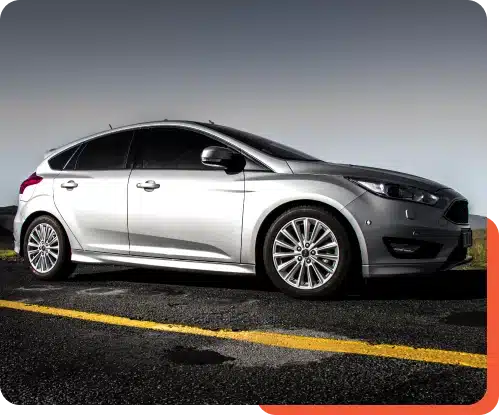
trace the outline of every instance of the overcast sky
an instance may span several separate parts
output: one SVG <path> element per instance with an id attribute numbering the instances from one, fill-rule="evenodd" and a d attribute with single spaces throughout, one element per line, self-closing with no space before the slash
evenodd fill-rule
<path id="1" fill-rule="evenodd" d="M 0 206 L 17 203 L 18 184 L 32 172 L 47 149 L 113 126 L 166 118 L 211 120 L 279 140 L 327 161 L 383 167 L 421 175 L 457 189 L 470 199 L 472 213 L 486 215 L 486 16 L 480 5 L 468 0 L 413 0 L 195 1 L 17 0 L 5 8 L 0 19 L 0 175 Z"/>

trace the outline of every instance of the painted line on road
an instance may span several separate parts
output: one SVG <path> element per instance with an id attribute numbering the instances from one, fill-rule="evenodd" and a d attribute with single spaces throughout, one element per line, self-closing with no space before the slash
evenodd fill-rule
<path id="1" fill-rule="evenodd" d="M 249 331 L 212 330 L 191 326 L 136 320 L 129 318 L 83 311 L 29 304 L 12 301 L 0 300 L 0 308 L 4 308 L 61 317 L 76 319 L 113 325 L 160 331 L 194 335 L 248 342 L 284 348 L 362 355 L 409 360 L 450 365 L 454 365 L 485 369 L 487 365 L 487 355 L 437 349 L 417 348 L 407 346 L 383 344 L 373 344 L 363 341 L 322 338 L 283 334 L 273 332 Z"/>

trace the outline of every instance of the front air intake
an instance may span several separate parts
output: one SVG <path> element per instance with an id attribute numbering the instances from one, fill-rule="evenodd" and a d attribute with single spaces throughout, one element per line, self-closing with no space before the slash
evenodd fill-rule
<path id="1" fill-rule="evenodd" d="M 444 215 L 446 219 L 456 224 L 465 225 L 469 223 L 468 201 L 464 200 L 460 200 L 452 203 Z"/>

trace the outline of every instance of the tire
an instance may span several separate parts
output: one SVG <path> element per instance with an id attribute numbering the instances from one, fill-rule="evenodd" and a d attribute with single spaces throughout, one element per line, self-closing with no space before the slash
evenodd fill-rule
<path id="1" fill-rule="evenodd" d="M 354 256 L 353 245 L 344 226 L 332 213 L 319 207 L 309 206 L 304 206 L 291 209 L 283 213 L 272 223 L 265 237 L 263 248 L 263 263 L 266 273 L 272 282 L 279 290 L 288 295 L 297 298 L 323 298 L 336 296 L 341 293 L 350 270 L 351 270 Z M 319 250 L 312 249 L 315 244 L 311 244 L 311 250 L 305 249 L 305 226 L 308 226 L 308 243 L 312 236 L 312 230 L 320 223 L 318 234 L 314 238 L 315 242 L 321 242 L 317 246 Z M 299 244 L 292 243 L 282 232 L 283 228 L 287 230 Z M 282 265 L 287 261 L 291 261 L 289 266 L 279 272 L 277 266 Z M 292 221 L 301 232 L 302 240 L 298 241 L 297 234 Z M 288 245 L 294 247 L 294 251 L 280 246 L 280 242 L 284 242 Z M 294 272 L 293 277 L 290 277 L 289 282 L 285 282 L 286 272 Z M 323 273 L 321 282 L 315 270 L 319 273 Z M 274 258 L 274 253 L 286 258 Z M 320 241 L 322 233 L 327 235 Z M 337 247 L 328 248 L 336 243 Z M 298 249 L 303 254 L 299 257 Z M 320 266 L 319 261 L 327 267 Z M 308 225 L 304 225 L 306 217 Z M 330 234 L 325 230 L 330 229 Z M 337 260 L 331 259 L 337 256 Z"/>
<path id="2" fill-rule="evenodd" d="M 67 279 L 74 271 L 77 265 L 71 262 L 71 248 L 66 234 L 60 223 L 50 216 L 42 216 L 35 219 L 29 226 L 24 236 L 23 247 L 24 259 L 29 266 L 32 273 L 38 277 L 45 279 L 52 279 L 56 280 Z M 44 258 L 37 264 L 37 256 L 38 252 Z M 42 241 L 45 237 L 45 244 L 37 244 L 36 240 Z M 52 254 L 57 255 L 56 260 Z M 32 245 L 30 243 L 38 246 L 38 248 Z M 54 236 L 58 239 L 53 240 Z M 58 245 L 58 249 L 54 248 Z"/>

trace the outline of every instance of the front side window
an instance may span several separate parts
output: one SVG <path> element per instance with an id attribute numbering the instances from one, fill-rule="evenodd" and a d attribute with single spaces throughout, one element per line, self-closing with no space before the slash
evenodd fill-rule
<path id="1" fill-rule="evenodd" d="M 125 131 L 123 132 L 113 133 L 100 138 L 94 139 L 87 142 L 77 158 L 75 166 L 75 170 L 119 170 L 125 168 L 128 153 L 133 135 L 133 131 Z"/>
<path id="2" fill-rule="evenodd" d="M 202 164 L 201 159 L 202 152 L 206 147 L 213 146 L 227 147 L 225 145 L 203 134 L 190 130 L 174 127 L 157 127 L 155 128 L 148 128 L 140 130 L 135 133 L 135 138 L 138 148 L 136 167 L 144 169 L 164 169 L 187 170 L 205 170 L 211 168 Z"/>

